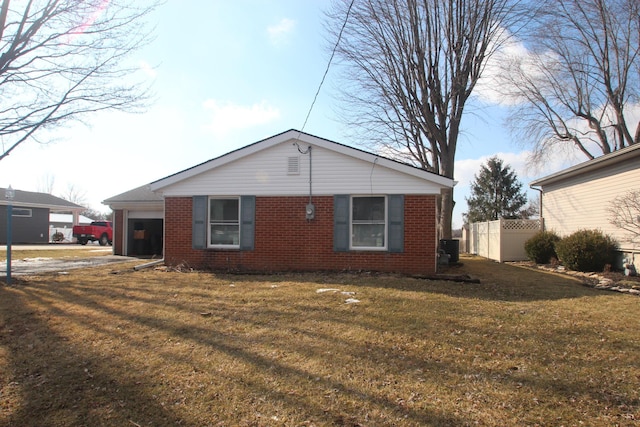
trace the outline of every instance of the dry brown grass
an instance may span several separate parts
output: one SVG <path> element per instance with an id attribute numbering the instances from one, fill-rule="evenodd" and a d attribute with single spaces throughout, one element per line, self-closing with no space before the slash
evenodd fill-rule
<path id="1" fill-rule="evenodd" d="M 111 247 L 84 246 L 80 248 L 75 247 L 71 248 L 31 249 L 21 249 L 20 246 L 12 247 L 12 260 L 17 260 L 27 258 L 82 258 L 109 255 L 112 253 Z M 0 262 L 6 262 L 6 247 L 0 247 Z"/>
<path id="2" fill-rule="evenodd" d="M 640 340 L 638 333 L 640 298 L 586 288 L 573 279 L 473 258 L 462 258 L 464 266 L 454 270 L 480 277 L 482 284 L 434 281 L 375 275 L 323 274 L 244 276 L 150 270 L 132 271 L 131 264 L 98 268 L 90 276 L 77 269 L 67 274 L 21 278 L 15 287 L 0 286 L 0 426 L 258 426 L 347 425 L 354 426 L 575 425 L 632 426 L 640 420 Z M 316 292 L 323 287 L 356 293 Z M 349 297 L 361 302 L 345 304 Z"/>

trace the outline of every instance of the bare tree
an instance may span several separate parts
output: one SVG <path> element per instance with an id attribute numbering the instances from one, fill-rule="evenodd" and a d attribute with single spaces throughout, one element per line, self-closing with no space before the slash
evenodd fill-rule
<path id="1" fill-rule="evenodd" d="M 73 184 L 68 184 L 66 192 L 60 196 L 63 199 L 81 206 L 86 206 L 86 202 L 87 198 L 86 190 L 80 188 Z"/>
<path id="2" fill-rule="evenodd" d="M 110 220 L 112 217 L 112 211 L 106 212 L 102 212 L 94 209 L 88 208 L 87 209 L 81 212 L 81 215 L 85 216 L 95 221 L 96 220 Z"/>
<path id="3" fill-rule="evenodd" d="M 137 67 L 126 61 L 129 55 L 149 42 L 151 33 L 144 20 L 157 5 L 154 1 L 144 6 L 139 2 L 120 0 L 29 0 L 19 1 L 1 0 L 0 7 L 0 137 L 2 143 L 1 160 L 22 143 L 30 139 L 42 142 L 38 137 L 43 131 L 58 127 L 72 119 L 81 120 L 90 113 L 105 110 L 119 110 L 136 111 L 143 107 L 148 98 L 146 84 L 130 78 Z"/>
<path id="4" fill-rule="evenodd" d="M 360 140 L 368 141 L 370 146 L 413 162 L 423 169 L 454 178 L 454 161 L 464 108 L 485 66 L 487 60 L 498 47 L 510 20 L 515 17 L 514 8 L 519 2 L 506 0 L 369 0 L 360 1 L 335 0 L 329 16 L 329 29 L 335 37 L 342 28 L 345 16 L 349 14 L 336 53 L 344 65 L 344 81 L 341 85 L 344 117 L 344 121 L 357 131 Z M 438 214 L 440 237 L 451 238 L 451 222 L 453 206 L 453 190 L 443 192 Z"/>
<path id="5" fill-rule="evenodd" d="M 610 204 L 608 208 L 609 218 L 610 223 L 625 232 L 624 241 L 631 243 L 640 244 L 640 189 L 629 192 L 621 196 L 616 197 Z"/>
<path id="6" fill-rule="evenodd" d="M 640 142 L 640 123 L 631 120 L 631 109 L 640 110 L 640 2 L 636 0 L 545 0 L 531 25 L 527 46 L 531 48 L 530 56 L 516 58 L 504 63 L 508 66 L 502 76 L 509 81 L 501 87 L 511 88 L 511 95 L 520 103 L 509 119 L 512 128 L 521 141 L 527 142 L 534 146 L 533 160 L 539 163 L 558 148 L 576 149 L 590 159 Z"/>
<path id="7" fill-rule="evenodd" d="M 47 173 L 41 177 L 38 181 L 38 191 L 44 193 L 53 194 L 55 180 L 55 176 L 51 173 Z"/>

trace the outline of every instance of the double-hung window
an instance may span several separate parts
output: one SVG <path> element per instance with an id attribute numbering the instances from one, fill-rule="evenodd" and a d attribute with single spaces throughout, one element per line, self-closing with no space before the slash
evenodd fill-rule
<path id="1" fill-rule="evenodd" d="M 240 198 L 209 198 L 209 247 L 221 247 L 238 248 L 240 244 Z"/>
<path id="2" fill-rule="evenodd" d="M 351 247 L 354 249 L 385 250 L 387 247 L 387 205 L 385 196 L 353 196 L 351 199 Z"/>

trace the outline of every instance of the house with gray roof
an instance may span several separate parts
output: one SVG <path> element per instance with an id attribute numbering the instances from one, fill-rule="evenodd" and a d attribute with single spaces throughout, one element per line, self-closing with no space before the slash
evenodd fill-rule
<path id="1" fill-rule="evenodd" d="M 395 160 L 292 129 L 256 142 L 104 201 L 114 212 L 114 254 L 135 255 L 152 249 L 158 242 L 158 234 L 162 237 L 160 251 L 167 265 L 217 270 L 270 272 L 277 271 L 378 271 L 411 274 L 431 274 L 437 270 L 438 248 L 436 210 L 441 191 L 453 187 L 453 180 Z"/>
<path id="2" fill-rule="evenodd" d="M 76 219 L 85 208 L 81 206 L 50 194 L 18 190 L 14 190 L 14 196 L 12 200 L 7 199 L 7 188 L 0 188 L 0 244 L 7 244 L 7 223 L 8 205 L 12 204 L 12 242 L 18 244 L 47 244 L 50 240 L 49 231 L 50 213 L 71 213 Z"/>

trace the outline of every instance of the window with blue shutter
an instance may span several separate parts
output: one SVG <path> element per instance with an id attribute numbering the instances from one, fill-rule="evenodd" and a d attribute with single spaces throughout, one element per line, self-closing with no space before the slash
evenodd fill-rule
<path id="1" fill-rule="evenodd" d="M 246 196 L 231 198 L 225 198 L 202 196 L 193 196 L 193 215 L 192 240 L 194 249 L 217 248 L 238 248 L 242 250 L 253 250 L 255 235 L 255 196 Z"/>
<path id="2" fill-rule="evenodd" d="M 365 250 L 386 250 L 390 252 L 399 253 L 404 251 L 404 195 L 376 196 L 364 196 L 334 195 L 334 251 Z"/>

